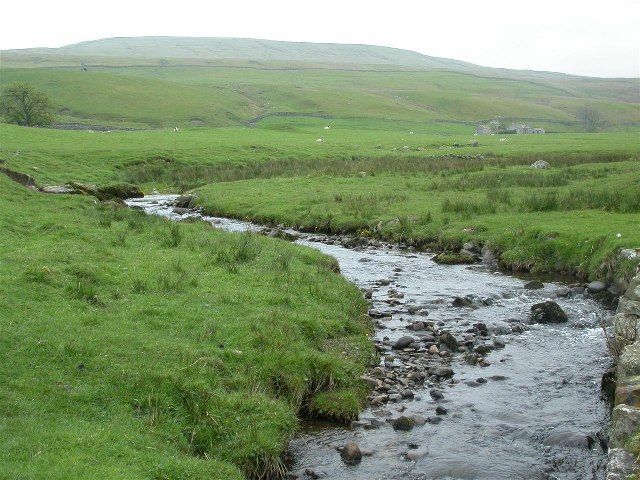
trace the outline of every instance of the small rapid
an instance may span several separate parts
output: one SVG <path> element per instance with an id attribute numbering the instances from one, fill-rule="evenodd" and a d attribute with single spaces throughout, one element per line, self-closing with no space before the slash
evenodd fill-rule
<path id="1" fill-rule="evenodd" d="M 529 289 L 524 285 L 533 278 L 503 275 L 490 265 L 440 265 L 432 261 L 433 255 L 375 241 L 347 249 L 340 237 L 312 234 L 296 234 L 297 242 L 337 258 L 343 275 L 367 294 L 377 326 L 374 340 L 381 356 L 380 364 L 370 376 L 387 389 L 361 413 L 359 420 L 348 427 L 307 422 L 288 447 L 292 455 L 291 478 L 364 479 L 564 479 L 569 480 L 604 479 L 607 458 L 605 433 L 609 420 L 608 404 L 600 396 L 600 380 L 610 361 L 600 324 L 609 322 L 613 314 L 578 286 L 566 287 L 573 279 L 543 279 L 543 288 Z M 464 353 L 464 349 L 395 349 L 394 343 L 410 334 L 420 345 L 429 345 L 430 336 L 446 331 L 459 340 L 461 346 L 472 341 L 486 347 L 480 359 Z M 529 325 L 531 305 L 549 300 L 557 302 L 570 318 L 566 324 Z M 172 203 L 175 196 L 153 196 L 126 201 L 130 206 L 178 220 L 185 217 L 185 212 L 175 213 Z M 238 221 L 203 216 L 215 227 L 231 231 L 261 230 L 260 226 Z M 343 462 L 338 450 L 349 441 L 356 441 L 364 456 L 356 466 Z M 400 415 L 415 419 L 415 426 L 407 430 L 394 428 L 394 422 Z M 434 359 L 453 370 L 453 375 L 431 375 Z M 426 331 L 415 331 L 416 324 L 428 326 Z"/>

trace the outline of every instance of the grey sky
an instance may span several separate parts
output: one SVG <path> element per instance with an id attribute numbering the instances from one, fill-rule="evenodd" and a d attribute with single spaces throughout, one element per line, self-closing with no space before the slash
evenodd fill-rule
<path id="1" fill-rule="evenodd" d="M 486 66 L 561 72 L 582 75 L 608 77 L 640 77 L 640 0 L 581 1 L 545 0 L 430 1 L 324 0 L 309 2 L 297 0 L 253 0 L 222 2 L 186 0 L 161 2 L 112 0 L 100 3 L 88 3 L 78 0 L 36 1 L 6 1 L 2 7 L 3 23 L 0 33 L 0 49 L 61 46 L 94 39 L 123 36 L 172 36 L 237 37 L 310 42 L 371 44 L 407 49 L 430 55 L 458 59 Z"/>

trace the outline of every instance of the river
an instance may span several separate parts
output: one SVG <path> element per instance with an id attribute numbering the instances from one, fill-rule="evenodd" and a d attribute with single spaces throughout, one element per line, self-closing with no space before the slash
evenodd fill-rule
<path id="1" fill-rule="evenodd" d="M 491 348 L 477 363 L 459 351 L 442 358 L 455 372 L 452 378 L 426 377 L 422 383 L 409 385 L 412 394 L 371 406 L 361 412 L 360 421 L 348 426 L 306 423 L 291 443 L 291 478 L 363 479 L 489 479 L 560 479 L 573 480 L 604 479 L 607 459 L 604 433 L 610 421 L 608 405 L 600 396 L 600 378 L 610 363 L 600 322 L 610 322 L 613 313 L 578 289 L 568 297 L 557 295 L 571 280 L 542 278 L 544 287 L 536 289 L 523 288 L 531 278 L 506 275 L 490 265 L 439 265 L 432 260 L 433 255 L 382 243 L 372 246 L 345 249 L 339 238 L 302 233 L 295 242 L 318 249 L 336 258 L 345 277 L 371 296 L 371 309 L 378 318 L 375 339 L 382 356 L 379 371 L 401 373 L 416 367 L 429 353 L 422 351 L 410 355 L 392 348 L 394 342 L 407 334 L 423 340 L 426 334 L 410 329 L 417 322 L 432 324 L 436 331 L 448 331 L 462 343 L 472 337 Z M 549 325 L 528 325 L 531 305 L 548 300 L 556 301 L 569 316 L 568 323 Z M 151 196 L 126 202 L 149 213 L 180 219 L 171 206 L 172 196 Z M 355 441 L 365 456 L 353 466 L 342 461 L 338 450 L 348 441 Z M 233 231 L 258 230 L 259 226 L 233 220 L 203 217 L 215 227 Z M 394 429 L 391 422 L 401 415 L 418 419 L 418 424 L 408 431 Z"/>

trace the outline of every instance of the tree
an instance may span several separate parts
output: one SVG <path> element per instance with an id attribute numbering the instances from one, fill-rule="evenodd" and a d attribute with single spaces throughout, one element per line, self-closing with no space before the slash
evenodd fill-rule
<path id="1" fill-rule="evenodd" d="M 10 86 L 3 92 L 0 101 L 0 111 L 6 120 L 10 123 L 15 123 L 21 126 L 30 126 L 28 127 L 50 125 L 54 120 L 53 107 L 48 97 L 45 92 L 38 90 L 26 83 L 18 83 Z"/>
<path id="2" fill-rule="evenodd" d="M 500 116 L 497 116 L 495 119 L 490 121 L 489 123 L 490 129 L 493 131 L 495 128 L 495 134 L 499 134 L 502 128 L 502 121 Z"/>
<path id="3" fill-rule="evenodd" d="M 601 128 L 605 123 L 601 120 L 600 113 L 591 107 L 586 105 L 579 108 L 577 112 L 576 116 L 579 120 L 583 122 L 586 132 L 595 132 Z"/>

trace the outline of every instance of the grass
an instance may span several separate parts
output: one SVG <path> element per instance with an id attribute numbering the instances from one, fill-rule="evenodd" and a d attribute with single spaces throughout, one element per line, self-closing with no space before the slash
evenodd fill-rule
<path id="1" fill-rule="evenodd" d="M 451 147 L 456 143 L 466 146 L 470 135 L 436 135 L 417 131 L 411 136 L 404 123 L 356 120 L 333 125 L 326 136 L 324 128 L 325 121 L 318 119 L 280 119 L 281 128 L 274 130 L 261 123 L 259 128 L 234 127 L 211 130 L 197 129 L 174 133 L 166 130 L 131 132 L 43 131 L 0 124 L 0 156 L 12 169 L 33 175 L 41 183 L 62 183 L 71 181 L 104 184 L 124 181 L 148 188 L 188 190 L 208 183 L 257 178 L 289 177 L 321 174 L 343 176 L 364 172 L 369 175 L 381 173 L 411 174 L 416 173 L 439 173 L 445 178 L 455 173 L 479 171 L 491 166 L 529 165 L 538 159 L 544 159 L 556 166 L 602 161 L 607 163 L 634 158 L 640 148 L 636 133 L 584 134 L 565 134 L 538 136 L 514 136 L 505 146 L 494 137 L 481 138 L 479 147 Z M 412 150 L 405 154 L 399 149 L 408 144 Z M 325 136 L 325 143 L 316 143 L 317 136 Z M 538 178 L 553 181 L 553 175 Z M 458 187 L 442 184 L 444 189 Z"/>
<path id="2" fill-rule="evenodd" d="M 175 224 L 134 211 L 95 204 L 89 196 L 48 196 L 26 190 L 2 176 L 1 189 L 0 283 L 5 286 L 0 311 L 2 329 L 0 405 L 1 450 L 0 478 L 209 478 L 263 478 L 283 471 L 281 453 L 298 424 L 298 417 L 325 395 L 348 395 L 351 401 L 333 406 L 332 418 L 351 419 L 364 394 L 358 378 L 372 353 L 365 304 L 357 289 L 327 267 L 332 262 L 317 252 L 260 236 L 227 234 L 200 223 Z"/>
<path id="3" fill-rule="evenodd" d="M 365 176 L 320 175 L 290 178 L 262 179 L 211 184 L 196 191 L 198 205 L 215 214 L 252 219 L 272 224 L 283 223 L 305 230 L 329 230 L 335 232 L 358 232 L 421 246 L 452 250 L 459 249 L 465 241 L 476 239 L 501 253 L 504 267 L 522 270 L 571 272 L 588 278 L 615 279 L 629 276 L 633 267 L 611 258 L 619 248 L 634 248 L 640 244 L 640 232 L 636 229 L 640 219 L 638 187 L 640 183 L 640 164 L 637 159 L 627 160 L 612 158 L 611 161 L 565 161 L 546 173 L 520 166 L 518 161 L 491 167 L 491 161 L 479 168 L 465 171 L 454 168 L 403 174 L 383 172 Z"/>
<path id="4" fill-rule="evenodd" d="M 327 132 L 324 118 L 270 118 L 256 128 L 230 128 L 211 130 L 116 132 L 108 134 L 27 129 L 0 124 L 1 143 L 0 154 L 10 168 L 34 175 L 40 184 L 73 181 L 104 184 L 124 181 L 142 185 L 146 191 L 200 189 L 198 203 L 212 213 L 250 219 L 269 224 L 283 223 L 309 230 L 364 232 L 389 239 L 442 249 L 455 249 L 473 237 L 501 251 L 505 267 L 534 270 L 562 270 L 593 278 L 611 279 L 617 275 L 627 275 L 630 267 L 608 260 L 620 248 L 635 248 L 640 243 L 637 230 L 632 227 L 638 216 L 638 135 L 623 133 L 591 134 L 551 134 L 540 136 L 512 136 L 506 144 L 493 137 L 481 137 L 479 147 L 465 146 L 469 136 L 447 136 L 407 132 L 407 124 L 382 121 L 333 123 Z M 220 251 L 216 260 L 232 272 L 238 264 L 232 251 Z M 170 227 L 163 236 L 168 245 L 180 243 L 178 227 Z M 554 167 L 546 172 L 528 167 L 538 159 L 544 159 Z M 128 245 L 130 234 L 121 229 L 112 242 Z M 540 230 L 553 238 L 542 250 L 536 239 Z M 511 233 L 523 226 L 527 244 Z M 407 154 L 399 148 L 408 143 L 412 146 Z M 589 251 L 567 245 L 590 245 Z M 325 135 L 324 143 L 316 143 L 317 135 Z M 619 232 L 622 237 L 602 242 Z M 112 222 L 107 216 L 99 221 Z"/>
<path id="5" fill-rule="evenodd" d="M 497 251 L 504 269 L 571 272 L 583 278 L 612 280 L 627 277 L 635 266 L 618 258 L 618 249 L 640 247 L 637 82 L 573 78 L 531 73 L 515 78 L 494 75 L 349 66 L 261 65 L 160 66 L 146 59 L 131 67 L 111 58 L 107 67 L 89 63 L 89 68 L 2 68 L 3 84 L 24 80 L 48 92 L 63 121 L 145 129 L 104 132 L 32 129 L 0 124 L 0 159 L 8 168 L 34 176 L 39 185 L 76 182 L 101 186 L 126 182 L 141 186 L 147 192 L 196 190 L 197 204 L 212 213 L 310 230 L 350 232 L 453 252 L 472 239 Z M 0 375 L 0 478 L 240 479 L 282 474 L 282 452 L 303 414 L 348 421 L 356 415 L 365 392 L 358 379 L 372 352 L 362 294 L 340 277 L 335 260 L 309 250 L 254 235 L 228 235 L 199 223 L 170 223 L 129 210 L 107 207 L 83 196 L 47 196 L 26 190 L 0 175 L 0 283 L 4 288 L 0 311 Z M 518 118 L 558 133 L 537 136 L 473 137 L 474 123 L 497 116 Z M 607 133 L 582 134 L 574 112 L 585 103 L 593 104 L 608 123 Z M 540 158 L 553 165 L 550 171 L 535 171 L 528 166 Z"/>

